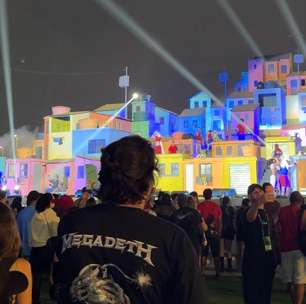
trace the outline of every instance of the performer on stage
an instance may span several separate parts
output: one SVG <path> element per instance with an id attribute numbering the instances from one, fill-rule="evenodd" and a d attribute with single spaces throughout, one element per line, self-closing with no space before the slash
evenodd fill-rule
<path id="1" fill-rule="evenodd" d="M 289 164 L 289 160 L 287 157 L 280 162 L 279 177 L 280 191 L 281 195 L 286 196 L 287 194 L 287 190 L 288 192 L 291 187 L 291 185 L 289 177 L 289 168 L 295 165 L 296 164 Z"/>
<path id="2" fill-rule="evenodd" d="M 206 138 L 207 146 L 207 150 L 208 154 L 210 150 L 211 152 L 213 140 L 213 134 L 212 130 L 209 130 L 207 133 Z"/>
<path id="3" fill-rule="evenodd" d="M 270 177 L 270 184 L 275 188 L 273 189 L 277 190 L 279 185 L 278 178 L 278 172 L 280 168 L 280 165 L 279 160 L 274 158 L 273 160 L 272 158 L 272 163 L 270 165 L 271 174 Z"/>
<path id="4" fill-rule="evenodd" d="M 238 140 L 245 140 L 245 132 L 244 119 L 241 118 L 240 121 L 237 126 L 237 130 Z"/>
<path id="5" fill-rule="evenodd" d="M 283 152 L 280 148 L 278 144 L 275 144 L 275 145 L 272 157 L 278 159 L 280 159 L 283 154 Z"/>
<path id="6" fill-rule="evenodd" d="M 175 140 L 172 140 L 170 146 L 168 148 L 168 153 L 173 154 L 177 153 L 178 148 L 177 147 L 177 146 L 174 141 Z"/>
<path id="7" fill-rule="evenodd" d="M 161 140 L 162 138 L 159 132 L 155 131 L 152 136 L 151 138 L 153 139 L 153 144 L 154 150 L 156 154 L 161 154 L 163 153 L 163 149 Z"/>
<path id="8" fill-rule="evenodd" d="M 198 129 L 195 135 L 196 147 L 196 155 L 202 154 L 201 153 L 201 147 L 203 143 L 203 141 L 201 131 L 202 130 Z"/>

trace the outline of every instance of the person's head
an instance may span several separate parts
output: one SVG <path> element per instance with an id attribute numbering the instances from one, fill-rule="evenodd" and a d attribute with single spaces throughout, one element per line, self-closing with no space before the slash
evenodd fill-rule
<path id="1" fill-rule="evenodd" d="M 165 205 L 172 206 L 172 204 L 171 197 L 169 193 L 164 192 L 160 191 L 162 192 L 159 192 L 158 199 L 156 204 L 159 205 Z"/>
<path id="2" fill-rule="evenodd" d="M 252 202 L 260 200 L 262 200 L 264 196 L 264 191 L 261 185 L 257 184 L 251 184 L 248 188 L 248 192 L 247 190 L 249 200 Z"/>
<path id="3" fill-rule="evenodd" d="M 102 150 L 101 163 L 101 170 L 99 174 L 99 180 L 101 184 L 99 194 L 103 202 L 114 204 L 144 204 L 150 197 L 153 191 L 155 179 L 155 173 L 158 172 L 157 163 L 157 159 L 154 150 L 149 141 L 144 139 L 139 136 L 129 136 L 112 143 Z"/>
<path id="4" fill-rule="evenodd" d="M 299 191 L 293 191 L 290 196 L 289 199 L 291 205 L 295 205 L 299 206 L 303 204 L 304 204 L 304 198 Z"/>
<path id="5" fill-rule="evenodd" d="M 16 223 L 14 214 L 11 209 L 4 204 L 0 204 L 0 228 L 1 226 L 0 233 L 0 259 L 5 258 L 17 258 L 19 254 L 20 250 L 21 244 L 18 228 Z"/>
<path id="6" fill-rule="evenodd" d="M 49 194 L 51 193 L 45 193 L 40 196 L 36 204 L 36 208 L 35 206 L 37 212 L 40 213 L 44 211 L 49 208 L 50 208 L 51 205 L 52 195 Z"/>
<path id="7" fill-rule="evenodd" d="M 187 204 L 189 207 L 196 208 L 197 205 L 195 200 L 194 197 L 193 197 L 190 195 L 188 195 L 187 198 Z"/>
<path id="8" fill-rule="evenodd" d="M 95 206 L 96 205 L 96 201 L 94 197 L 92 197 L 88 199 L 86 203 L 86 206 L 84 207 L 88 207 Z"/>
<path id="9" fill-rule="evenodd" d="M 205 199 L 206 200 L 210 200 L 212 197 L 212 190 L 209 188 L 205 189 L 203 192 L 203 196 Z"/>
<path id="10" fill-rule="evenodd" d="M 16 216 L 22 209 L 22 197 L 20 196 L 15 196 L 11 204 L 11 209 L 15 212 Z"/>
<path id="11" fill-rule="evenodd" d="M 195 191 L 191 191 L 193 192 L 189 192 L 191 193 L 189 194 L 193 199 L 196 205 L 199 203 L 198 193 Z"/>
<path id="12" fill-rule="evenodd" d="M 275 144 L 275 149 L 278 149 L 279 148 L 279 144 Z"/>
<path id="13" fill-rule="evenodd" d="M 39 192 L 35 191 L 31 191 L 28 193 L 27 200 L 27 206 L 35 206 L 41 194 Z"/>
<path id="14" fill-rule="evenodd" d="M 179 208 L 188 207 L 188 204 L 187 195 L 183 193 L 179 193 L 177 197 L 177 201 Z"/>
<path id="15" fill-rule="evenodd" d="M 250 206 L 250 202 L 249 198 L 244 198 L 241 203 L 241 207 L 244 208 L 248 208 Z"/>
<path id="16" fill-rule="evenodd" d="M 264 192 L 267 193 L 274 193 L 274 188 L 271 183 L 267 182 L 265 183 L 263 183 L 262 187 Z"/>
<path id="17" fill-rule="evenodd" d="M 221 200 L 222 207 L 223 206 L 228 206 L 230 203 L 230 198 L 228 196 L 224 196 Z"/>
<path id="18" fill-rule="evenodd" d="M 4 191 L 0 190 L 0 202 L 4 202 L 6 200 L 6 196 L 8 194 Z"/>
<path id="19" fill-rule="evenodd" d="M 90 197 L 90 190 L 86 189 L 88 188 L 83 188 L 82 191 L 82 200 L 86 200 L 87 201 Z"/>

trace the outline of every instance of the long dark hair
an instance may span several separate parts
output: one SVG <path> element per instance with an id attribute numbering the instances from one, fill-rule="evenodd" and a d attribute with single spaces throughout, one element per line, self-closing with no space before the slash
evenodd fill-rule
<path id="1" fill-rule="evenodd" d="M 157 161 L 154 150 L 152 147 L 150 142 L 139 136 L 128 136 L 114 142 L 102 150 L 101 163 L 101 170 L 99 174 L 99 180 L 101 184 L 99 195 L 104 203 L 119 204 L 128 203 L 132 204 L 144 198 L 144 195 L 154 183 L 155 179 L 155 172 L 157 172 Z"/>

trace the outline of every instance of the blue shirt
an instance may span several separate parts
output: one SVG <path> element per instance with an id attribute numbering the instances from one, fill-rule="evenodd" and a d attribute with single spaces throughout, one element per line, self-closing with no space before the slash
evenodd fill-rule
<path id="1" fill-rule="evenodd" d="M 31 226 L 30 228 L 32 218 L 36 212 L 35 208 L 33 206 L 29 206 L 20 211 L 20 212 L 17 217 L 17 222 L 20 233 L 20 235 L 22 243 L 22 256 L 30 256 L 31 250 L 31 245 L 30 232 Z"/>

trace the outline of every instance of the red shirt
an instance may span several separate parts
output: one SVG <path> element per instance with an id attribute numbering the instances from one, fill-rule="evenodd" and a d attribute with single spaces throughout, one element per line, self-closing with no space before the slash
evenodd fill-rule
<path id="1" fill-rule="evenodd" d="M 176 153 L 177 151 L 177 146 L 175 144 L 171 144 L 168 149 L 168 152 L 171 153 Z"/>
<path id="2" fill-rule="evenodd" d="M 197 207 L 197 208 L 201 215 L 204 220 L 207 221 L 207 220 L 210 215 L 214 216 L 217 230 L 220 231 L 220 227 L 222 215 L 222 211 L 218 204 L 210 200 L 205 200 L 204 202 L 200 203 Z"/>
<path id="3" fill-rule="evenodd" d="M 282 252 L 297 250 L 299 249 L 299 246 L 297 240 L 299 230 L 300 214 L 300 208 L 293 206 L 289 205 L 289 206 L 282 207 L 280 210 L 279 217 L 279 222 L 281 230 L 280 239 L 280 248 Z"/>
<path id="4" fill-rule="evenodd" d="M 242 124 L 238 124 L 237 127 L 239 135 L 240 134 L 244 134 L 245 132 L 245 128 Z"/>

